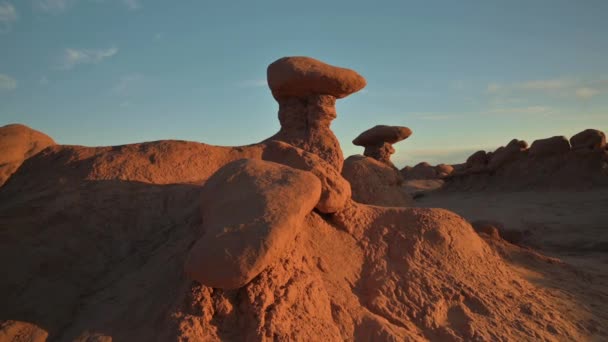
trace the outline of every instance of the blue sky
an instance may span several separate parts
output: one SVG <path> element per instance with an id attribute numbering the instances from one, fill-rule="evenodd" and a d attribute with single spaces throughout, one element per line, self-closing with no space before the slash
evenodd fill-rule
<path id="1" fill-rule="evenodd" d="M 570 135 L 588 127 L 608 130 L 608 0 L 414 1 L 329 1 L 83 0 L 0 0 L 0 125 L 19 122 L 49 134 L 59 143 L 85 145 L 113 145 L 163 139 L 193 140 L 218 145 L 241 145 L 260 141 L 278 131 L 277 106 L 265 83 L 266 65 L 281 57 L 292 55 L 311 56 L 332 64 L 354 69 L 367 78 L 368 86 L 362 91 L 338 102 L 338 117 L 332 125 L 346 155 L 362 153 L 362 149 L 350 143 L 360 132 L 376 124 L 406 125 L 415 133 L 407 140 L 396 145 L 395 163 L 400 166 L 426 160 L 432 163 L 461 161 L 475 149 L 499 147 L 515 137 L 529 141 L 555 135 Z"/>

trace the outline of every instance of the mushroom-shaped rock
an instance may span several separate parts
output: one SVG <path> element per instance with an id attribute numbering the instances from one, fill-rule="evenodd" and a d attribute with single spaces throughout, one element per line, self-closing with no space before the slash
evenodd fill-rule
<path id="1" fill-rule="evenodd" d="M 403 179 L 400 173 L 392 167 L 373 158 L 357 155 L 348 157 L 345 161 L 342 174 L 351 184 L 353 200 L 360 203 L 381 206 L 398 206 L 403 207 L 413 205 L 413 200 L 402 185 Z"/>
<path id="2" fill-rule="evenodd" d="M 565 154 L 570 151 L 570 144 L 568 140 L 563 136 L 556 136 L 548 138 L 536 140 L 532 144 L 529 151 L 529 155 L 532 157 L 545 157 L 557 155 L 561 155 Z"/>
<path id="3" fill-rule="evenodd" d="M 315 154 L 303 150 L 283 142 L 279 141 L 271 141 L 266 143 L 266 147 L 262 155 L 262 159 L 278 163 L 302 170 L 311 172 L 318 177 L 321 182 L 322 190 L 320 199 L 315 208 L 323 213 L 334 213 L 342 209 L 351 197 L 351 190 L 350 183 L 342 177 L 340 173 L 325 161 Z"/>
<path id="4" fill-rule="evenodd" d="M 353 140 L 353 144 L 356 145 L 365 147 L 364 155 L 393 166 L 390 157 L 395 151 L 392 145 L 411 136 L 412 132 L 408 127 L 396 126 L 377 125 L 365 131 Z"/>
<path id="5" fill-rule="evenodd" d="M 356 72 L 349 69 L 333 66 L 309 57 L 284 57 L 270 64 L 267 70 L 267 76 L 268 84 L 275 98 L 304 97 L 311 95 L 330 95 L 336 98 L 342 98 L 347 96 L 360 90 L 366 86 L 366 80 Z"/>
<path id="6" fill-rule="evenodd" d="M 488 162 L 488 168 L 491 170 L 495 170 L 508 163 L 513 161 L 523 154 L 523 152 L 527 150 L 528 145 L 525 141 L 521 140 L 514 139 L 509 142 L 506 147 L 501 147 L 496 150 L 492 155 Z"/>
<path id="7" fill-rule="evenodd" d="M 278 258 L 294 240 L 300 229 L 305 216 L 310 213 L 318 202 L 321 194 L 321 184 L 318 178 L 313 174 L 276 163 L 252 159 L 241 159 L 228 164 L 217 171 L 204 185 L 202 199 L 203 229 L 205 233 L 195 244 L 189 253 L 185 265 L 185 272 L 193 279 L 207 286 L 226 289 L 232 289 L 244 286 Z"/>
<path id="8" fill-rule="evenodd" d="M 343 164 L 343 155 L 338 141 L 330 128 L 331 121 L 336 118 L 335 102 L 337 98 L 342 98 L 363 88 L 366 84 L 365 79 L 352 70 L 332 66 L 308 57 L 285 57 L 276 61 L 269 66 L 267 72 L 268 83 L 273 95 L 279 104 L 279 119 L 281 126 L 280 131 L 268 140 L 280 140 L 318 155 L 340 172 Z"/>
<path id="9" fill-rule="evenodd" d="M 32 129 L 24 125 L 18 124 L 12 124 L 0 127 L 0 187 L 19 167 L 24 161 L 49 146 L 55 145 L 53 139 L 41 132 Z"/>
<path id="10" fill-rule="evenodd" d="M 587 129 L 571 137 L 570 142 L 573 150 L 577 151 L 596 150 L 601 150 L 606 148 L 606 137 L 604 132 L 598 130 L 592 129 Z"/>

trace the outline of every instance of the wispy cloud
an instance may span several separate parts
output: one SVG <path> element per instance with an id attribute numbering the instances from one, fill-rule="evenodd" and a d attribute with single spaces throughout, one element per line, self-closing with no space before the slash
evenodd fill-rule
<path id="1" fill-rule="evenodd" d="M 34 8 L 41 11 L 53 14 L 58 14 L 66 11 L 78 3 L 82 3 L 84 0 L 32 0 Z M 142 6 L 140 0 L 116 0 L 112 1 L 102 0 L 89 0 L 94 2 L 103 3 L 119 3 L 126 7 L 127 9 L 132 10 L 139 10 Z"/>
<path id="2" fill-rule="evenodd" d="M 601 92 L 597 89 L 592 88 L 588 87 L 581 87 L 583 88 L 578 88 L 575 93 L 578 98 L 582 100 L 587 100 L 600 93 Z"/>
<path id="3" fill-rule="evenodd" d="M 531 80 L 523 82 L 506 84 L 495 83 L 489 83 L 486 87 L 485 92 L 493 96 L 498 97 L 510 96 L 515 94 L 520 95 L 524 94 L 537 93 L 554 96 L 563 97 L 575 97 L 580 100 L 588 100 L 601 93 L 608 91 L 608 80 L 584 80 L 573 78 L 554 78 L 556 79 L 535 80 Z"/>
<path id="4" fill-rule="evenodd" d="M 7 2 L 0 2 L 0 33 L 4 33 L 9 31 L 13 23 L 15 23 L 18 19 L 18 15 L 16 10 L 13 5 Z"/>
<path id="5" fill-rule="evenodd" d="M 554 109 L 550 107 L 546 106 L 529 106 L 525 107 L 515 107 L 497 108 L 493 108 L 485 112 L 488 114 L 515 114 L 538 115 L 551 115 L 556 113 Z"/>
<path id="6" fill-rule="evenodd" d="M 48 85 L 49 83 L 49 81 L 47 77 L 46 76 L 42 76 L 39 80 L 38 82 L 39 84 L 45 86 L 43 85 Z"/>
<path id="7" fill-rule="evenodd" d="M 237 86 L 242 87 L 265 87 L 267 84 L 267 80 L 265 79 L 256 79 L 254 80 L 245 80 L 237 82 Z"/>
<path id="8" fill-rule="evenodd" d="M 114 47 L 106 49 L 73 49 L 69 48 L 65 50 L 62 60 L 61 69 L 71 69 L 77 65 L 82 64 L 97 64 L 101 62 L 105 59 L 112 57 L 118 53 L 118 48 Z"/>
<path id="9" fill-rule="evenodd" d="M 0 74 L 0 90 L 12 90 L 16 88 L 17 86 L 17 81 L 13 78 L 9 76 L 4 74 Z"/>

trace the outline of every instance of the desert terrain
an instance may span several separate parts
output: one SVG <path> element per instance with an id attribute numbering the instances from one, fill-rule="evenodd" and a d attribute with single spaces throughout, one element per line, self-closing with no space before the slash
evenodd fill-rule
<path id="1" fill-rule="evenodd" d="M 365 148 L 361 155 L 345 156 L 330 123 L 337 117 L 336 102 L 365 88 L 367 79 L 353 70 L 334 66 L 309 57 L 284 57 L 267 66 L 267 84 L 279 107 L 280 130 L 268 139 L 245 146 L 215 146 L 200 142 L 165 140 L 115 146 L 90 147 L 58 144 L 47 135 L 23 125 L 0 126 L 0 270 L 0 341 L 550 341 L 604 341 L 608 339 L 608 156 L 604 132 L 591 129 L 569 138 L 558 136 L 527 143 L 516 139 L 494 151 L 479 151 L 461 164 L 432 166 L 424 163 L 399 170 L 390 159 L 398 145 L 413 133 L 408 127 L 379 124 L 361 133 L 352 143 Z"/>

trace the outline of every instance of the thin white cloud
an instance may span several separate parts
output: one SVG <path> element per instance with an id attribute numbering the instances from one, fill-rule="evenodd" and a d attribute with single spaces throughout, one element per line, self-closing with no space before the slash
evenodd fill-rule
<path id="1" fill-rule="evenodd" d="M 587 100 L 594 96 L 606 91 L 608 87 L 603 87 L 608 81 L 603 79 L 589 80 L 582 80 L 574 78 L 554 78 L 556 79 L 536 80 L 532 80 L 524 82 L 507 84 L 493 83 L 488 84 L 485 92 L 495 97 L 502 97 L 517 94 L 517 95 L 536 93 L 561 97 L 575 97 L 580 100 Z"/>
<path id="2" fill-rule="evenodd" d="M 581 87 L 583 88 L 578 88 L 575 93 L 577 97 L 578 98 L 582 100 L 587 100 L 600 93 L 600 91 L 596 89 L 588 87 Z"/>
<path id="3" fill-rule="evenodd" d="M 118 53 L 118 48 L 114 47 L 106 49 L 73 49 L 69 48 L 65 50 L 64 55 L 62 59 L 61 69 L 70 69 L 80 64 L 97 64 L 101 62 L 105 59 L 112 57 Z"/>
<path id="4" fill-rule="evenodd" d="M 34 8 L 41 11 L 53 14 L 57 14 L 65 12 L 78 3 L 82 3 L 84 0 L 32 0 Z M 120 3 L 128 9 L 131 10 L 139 10 L 142 6 L 140 0 L 117 0 L 113 1 L 99 0 L 89 0 L 89 2 L 106 3 Z"/>
<path id="5" fill-rule="evenodd" d="M 9 31 L 13 23 L 15 23 L 18 19 L 18 15 L 16 10 L 13 5 L 7 2 L 0 2 L 0 33 L 4 33 Z"/>
<path id="6" fill-rule="evenodd" d="M 42 76 L 39 80 L 38 83 L 41 85 L 45 85 L 49 84 L 49 81 L 47 77 L 46 76 Z"/>
<path id="7" fill-rule="evenodd" d="M 13 78 L 9 76 L 4 74 L 0 74 L 0 90 L 14 90 L 17 86 L 17 81 Z"/>
<path id="8" fill-rule="evenodd" d="M 494 108 L 487 111 L 488 114 L 515 114 L 538 115 L 550 115 L 555 113 L 552 107 L 545 106 L 529 106 L 525 107 L 516 107 L 498 108 Z"/>
<path id="9" fill-rule="evenodd" d="M 263 79 L 258 79 L 254 80 L 247 80 L 239 81 L 237 84 L 237 86 L 242 87 L 265 87 L 267 84 L 267 80 Z"/>

